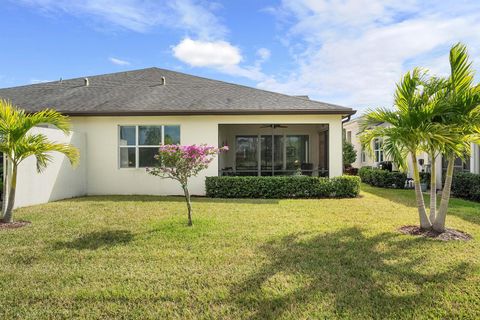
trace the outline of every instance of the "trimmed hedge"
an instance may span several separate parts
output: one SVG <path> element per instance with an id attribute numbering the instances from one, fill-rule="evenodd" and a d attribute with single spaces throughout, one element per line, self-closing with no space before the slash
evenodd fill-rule
<path id="1" fill-rule="evenodd" d="M 349 198 L 358 196 L 360 189 L 360 178 L 353 176 L 345 176 L 333 178 L 329 178 L 305 176 L 277 176 L 273 177 L 239 176 L 223 176 L 219 177 L 206 177 L 206 193 L 207 197 L 216 198 L 300 198 Z"/>
<path id="2" fill-rule="evenodd" d="M 469 200 L 480 202 L 480 175 L 471 173 L 455 173 L 453 178 L 451 191 L 453 196 Z"/>
<path id="3" fill-rule="evenodd" d="M 373 186 L 386 188 L 390 188 L 403 189 L 405 186 L 405 182 L 407 179 L 407 174 L 400 172 L 391 172 L 386 170 L 376 169 L 365 167 L 359 168 L 358 174 L 362 182 L 366 183 Z"/>

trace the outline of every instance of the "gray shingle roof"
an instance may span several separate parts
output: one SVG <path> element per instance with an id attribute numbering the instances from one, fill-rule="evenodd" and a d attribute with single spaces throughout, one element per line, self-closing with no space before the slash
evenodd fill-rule
<path id="1" fill-rule="evenodd" d="M 16 105 L 30 112 L 38 111 L 46 107 L 53 108 L 65 114 L 72 115 L 130 115 L 153 114 L 272 114 L 295 113 L 330 114 L 350 115 L 356 112 L 352 109 L 335 105 L 248 87 L 157 68 L 150 68 L 88 77 L 89 85 L 85 87 L 84 78 L 79 78 L 10 88 L 0 89 L 0 98 L 10 100 Z M 166 78 L 166 85 L 162 85 L 162 77 Z"/>

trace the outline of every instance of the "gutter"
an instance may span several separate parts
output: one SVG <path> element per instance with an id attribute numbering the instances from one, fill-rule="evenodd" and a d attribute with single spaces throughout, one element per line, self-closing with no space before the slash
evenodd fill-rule
<path id="1" fill-rule="evenodd" d="M 347 118 L 349 120 L 351 116 L 357 112 L 354 110 L 312 110 L 298 110 L 262 110 L 228 111 L 223 110 L 215 111 L 206 111 L 202 110 L 196 111 L 178 111 L 174 110 L 170 111 L 130 111 L 120 112 L 116 111 L 108 112 L 80 112 L 58 111 L 61 113 L 68 116 L 173 116 L 180 115 L 178 116 L 187 115 L 288 115 L 301 114 L 324 115 L 342 115 L 343 119 Z"/>

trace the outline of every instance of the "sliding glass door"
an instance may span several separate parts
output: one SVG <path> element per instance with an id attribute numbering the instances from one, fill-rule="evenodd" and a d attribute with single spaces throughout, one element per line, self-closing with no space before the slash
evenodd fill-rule
<path id="1" fill-rule="evenodd" d="M 241 136 L 236 136 L 236 166 L 235 164 L 236 173 L 242 175 L 262 175 L 266 176 L 295 174 L 300 168 L 308 162 L 309 144 L 309 135 L 277 135 Z"/>
<path id="2" fill-rule="evenodd" d="M 283 169 L 283 150 L 284 146 L 283 143 L 284 139 L 283 135 L 262 135 L 260 138 L 260 175 L 267 175 L 265 176 L 274 175 L 275 173 L 279 174 Z"/>
<path id="3" fill-rule="evenodd" d="M 286 135 L 286 167 L 287 171 L 294 171 L 299 169 L 304 164 L 308 162 L 308 143 L 309 139 L 308 135 Z"/>
<path id="4" fill-rule="evenodd" d="M 236 172 L 243 175 L 256 175 L 258 171 L 258 156 L 257 152 L 258 144 L 258 136 L 237 136 L 236 139 L 235 151 L 236 161 Z"/>

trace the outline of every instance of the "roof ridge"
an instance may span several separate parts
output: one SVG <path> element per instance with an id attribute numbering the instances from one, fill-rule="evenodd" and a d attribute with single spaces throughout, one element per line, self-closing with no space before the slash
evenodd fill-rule
<path id="1" fill-rule="evenodd" d="M 215 79 L 208 78 L 201 76 L 189 74 L 182 72 L 165 69 L 160 68 L 156 67 L 150 67 L 152 68 L 141 69 L 139 70 L 153 69 L 160 70 L 164 70 L 168 72 L 172 72 L 188 76 L 195 77 L 200 79 L 204 79 L 210 81 L 218 82 L 234 86 L 238 86 L 254 90 L 259 90 L 265 92 L 271 93 L 295 99 L 304 100 L 305 100 L 305 98 L 293 96 L 278 92 L 274 91 L 272 91 L 260 88 L 256 88 L 249 86 L 241 84 L 238 84 L 226 81 Z M 311 102 L 318 103 L 335 107 L 348 109 L 353 110 L 352 108 L 348 107 L 341 106 L 336 104 L 329 103 L 316 100 L 308 99 Z M 167 81 L 168 83 L 168 78 Z"/>

